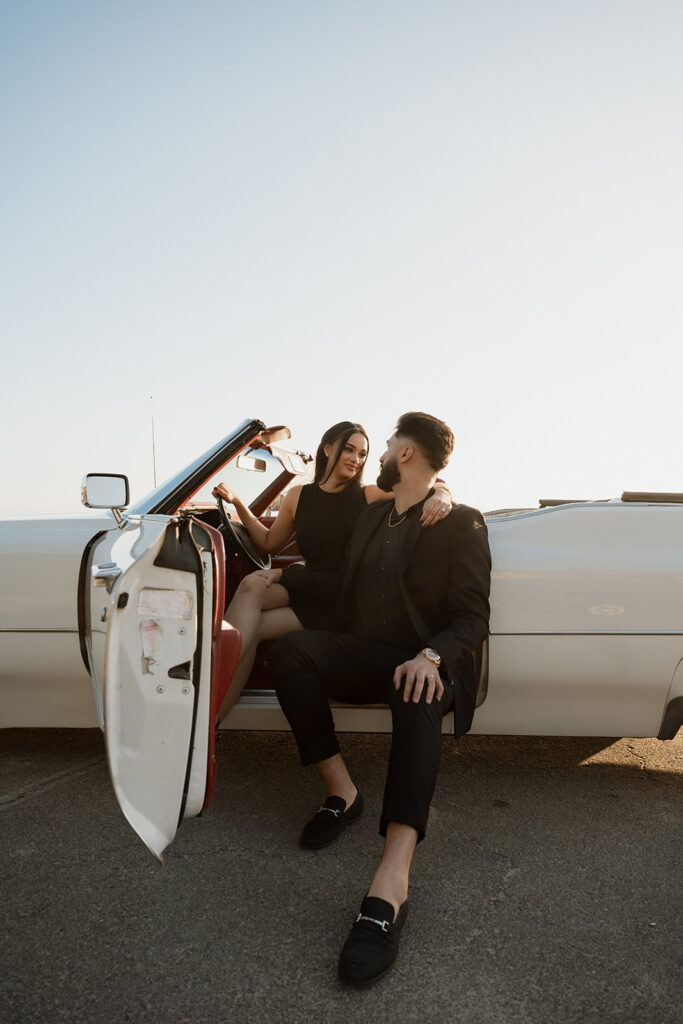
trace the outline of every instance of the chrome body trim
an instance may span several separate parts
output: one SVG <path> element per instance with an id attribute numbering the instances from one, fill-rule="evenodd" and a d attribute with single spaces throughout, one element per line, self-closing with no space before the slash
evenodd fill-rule
<path id="1" fill-rule="evenodd" d="M 683 636 L 683 630 L 634 630 L 612 631 L 587 630 L 581 631 L 539 631 L 529 632 L 498 632 L 489 634 L 489 641 L 497 637 L 520 636 L 603 636 L 664 636 L 668 635 L 677 636 Z M 78 629 L 64 628 L 0 628 L 0 633 L 78 633 Z M 260 693 L 259 691 L 248 691 L 252 694 Z"/>
<path id="2" fill-rule="evenodd" d="M 65 628 L 23 628 L 0 628 L 0 634 L 71 634 L 78 635 L 78 628 Z"/>
<path id="3" fill-rule="evenodd" d="M 490 632 L 489 639 L 506 636 L 608 636 L 612 637 L 629 636 L 683 636 L 683 630 L 615 630 L 611 631 L 605 630 L 569 630 L 565 631 L 559 630 L 536 630 L 528 631 Z"/>
<path id="4" fill-rule="evenodd" d="M 683 630 L 633 630 L 611 631 L 590 630 L 578 631 L 539 631 L 529 632 L 492 632 L 489 636 L 489 640 L 501 636 L 581 636 L 585 635 L 592 636 L 622 636 L 626 635 L 641 636 L 662 636 L 666 635 L 683 636 Z M 8 629 L 0 627 L 0 633 L 78 633 L 78 629 L 62 628 L 12 628 Z M 261 691 L 248 691 L 254 695 Z"/>
<path id="5" fill-rule="evenodd" d="M 674 502 L 659 502 L 649 501 L 635 502 L 631 501 L 625 502 L 618 499 L 610 499 L 606 500 L 582 501 L 570 502 L 563 504 L 527 509 L 501 509 L 483 513 L 486 522 L 502 521 L 507 522 L 518 519 L 522 519 L 537 516 L 546 516 L 573 508 L 617 508 L 631 510 L 638 507 L 645 508 L 659 507 L 664 508 L 674 508 L 680 503 Z"/>

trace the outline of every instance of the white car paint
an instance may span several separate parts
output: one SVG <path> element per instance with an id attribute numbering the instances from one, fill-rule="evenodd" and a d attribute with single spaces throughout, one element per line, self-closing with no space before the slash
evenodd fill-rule
<path id="1" fill-rule="evenodd" d="M 116 521 L 109 511 L 54 517 L 0 518 L 0 723 L 0 727 L 91 727 L 99 725 L 91 680 L 80 653 L 77 614 L 77 599 L 79 572 L 84 549 L 91 538 L 102 531 L 117 531 Z"/>
<path id="2" fill-rule="evenodd" d="M 479 732 L 530 734 L 650 736 L 658 734 L 669 689 L 683 650 L 683 506 L 613 501 L 567 505 L 487 520 L 493 561 L 489 655 L 489 692 L 485 703 L 477 710 L 474 729 Z"/>
<path id="3" fill-rule="evenodd" d="M 674 676 L 683 656 L 683 506 L 612 501 L 569 505 L 507 515 L 493 515 L 487 519 L 493 560 L 488 694 L 476 713 L 472 731 L 516 734 L 657 735 L 666 702 L 681 694 L 681 672 Z M 118 530 L 110 512 L 67 517 L 3 521 L 3 587 L 0 595 L 2 726 L 91 726 L 99 723 L 91 686 L 80 655 L 75 596 L 83 548 L 91 536 L 103 529 L 118 549 L 110 558 L 116 562 L 132 535 Z M 246 692 L 226 724 L 228 728 L 287 728 L 272 694 Z M 388 716 L 379 709 L 340 708 L 336 714 L 340 730 L 390 729 Z M 104 631 L 94 621 L 93 642 L 99 661 L 103 657 Z M 144 517 L 161 528 L 169 516 Z M 93 592 L 94 600 L 107 595 L 103 590 Z"/>
<path id="4" fill-rule="evenodd" d="M 195 817 L 202 809 L 206 789 L 209 724 L 211 657 L 210 643 L 213 593 L 213 569 L 210 555 L 203 554 L 200 583 L 204 593 L 202 621 L 198 620 L 198 582 L 195 573 L 155 565 L 164 538 L 165 523 L 134 522 L 110 545 L 108 535 L 94 551 L 97 561 L 108 555 L 123 569 L 112 588 L 104 664 L 97 670 L 107 682 L 104 688 L 104 719 L 111 776 L 117 799 L 127 819 L 157 858 L 173 839 L 181 817 Z M 201 635 L 210 639 L 203 647 L 200 670 L 195 676 L 193 659 Z M 187 678 L 172 677 L 168 670 L 185 662 L 188 666 Z M 187 794 L 183 795 L 190 762 Z"/>

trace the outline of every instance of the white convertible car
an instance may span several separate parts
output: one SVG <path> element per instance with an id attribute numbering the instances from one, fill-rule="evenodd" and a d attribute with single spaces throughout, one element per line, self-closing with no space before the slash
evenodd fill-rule
<path id="1" fill-rule="evenodd" d="M 83 501 L 92 510 L 75 517 L 40 517 L 1 520 L 0 674 L 2 726 L 104 727 L 113 783 L 123 811 L 152 851 L 159 857 L 183 818 L 198 814 L 211 798 L 214 781 L 214 721 L 239 655 L 240 635 L 222 620 L 224 608 L 242 576 L 263 561 L 243 530 L 209 497 L 218 478 L 226 481 L 265 522 L 284 487 L 307 472 L 310 456 L 282 445 L 290 431 L 249 419 L 181 472 L 130 507 L 126 477 L 91 473 L 83 482 Z M 683 494 L 626 493 L 619 499 L 592 502 L 548 501 L 533 509 L 502 510 L 486 514 L 493 560 L 490 637 L 480 654 L 479 700 L 472 731 L 491 734 L 673 737 L 683 722 Z M 261 661 L 226 725 L 230 728 L 287 728 Z M 390 728 L 388 709 L 338 706 L 334 716 L 339 730 L 378 731 Z M 294 542 L 272 560 L 275 565 L 289 564 L 299 558 Z M 449 714 L 443 730 L 453 729 Z"/>

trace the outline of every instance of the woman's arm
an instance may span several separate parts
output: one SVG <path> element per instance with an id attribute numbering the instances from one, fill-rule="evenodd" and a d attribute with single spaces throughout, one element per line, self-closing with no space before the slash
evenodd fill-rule
<path id="1" fill-rule="evenodd" d="M 421 519 L 421 526 L 431 526 L 450 514 L 453 502 L 451 493 L 449 489 L 443 481 L 437 478 L 435 482 L 435 490 L 433 495 L 424 504 Z"/>
<path id="2" fill-rule="evenodd" d="M 390 499 L 394 497 L 393 492 L 385 492 L 373 484 L 366 484 L 363 489 L 366 501 L 369 504 L 382 500 Z"/>
<path id="3" fill-rule="evenodd" d="M 294 533 L 294 519 L 301 489 L 301 485 L 291 488 L 286 494 L 274 523 L 270 529 L 264 526 L 250 511 L 237 495 L 220 482 L 211 492 L 215 497 L 219 496 L 229 503 L 233 504 L 244 527 L 248 530 L 250 538 L 253 542 L 262 552 L 272 554 L 277 552 L 284 546 Z"/>
<path id="4" fill-rule="evenodd" d="M 445 517 L 450 513 L 452 505 L 452 496 L 449 489 L 443 481 L 437 478 L 435 482 L 435 490 L 433 495 L 425 502 L 420 520 L 422 526 L 431 526 Z M 393 493 L 383 491 L 375 485 L 369 484 L 364 489 L 366 500 L 369 504 L 381 500 L 393 498 Z"/>

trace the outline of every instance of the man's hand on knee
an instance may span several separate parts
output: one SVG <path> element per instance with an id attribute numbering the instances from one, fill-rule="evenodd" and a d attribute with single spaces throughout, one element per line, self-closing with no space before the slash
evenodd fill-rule
<path id="1" fill-rule="evenodd" d="M 405 680 L 403 694 L 404 703 L 411 700 L 415 703 L 419 702 L 424 691 L 426 703 L 431 703 L 434 698 L 441 700 L 444 689 L 437 667 L 421 653 L 414 658 L 401 664 L 396 668 L 393 679 L 393 683 L 396 690 L 400 689 L 404 676 Z"/>

